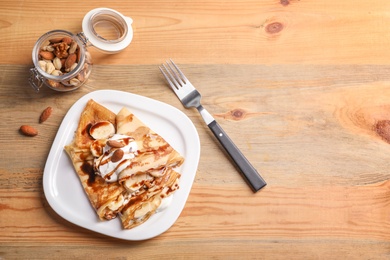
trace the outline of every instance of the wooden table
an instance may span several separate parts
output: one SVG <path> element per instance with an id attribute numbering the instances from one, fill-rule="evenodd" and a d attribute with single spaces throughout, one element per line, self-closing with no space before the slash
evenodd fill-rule
<path id="1" fill-rule="evenodd" d="M 384 0 L 306 1 L 302 0 L 232 1 L 69 1 L 0 1 L 0 96 L 1 118 L 0 130 L 1 146 L 0 181 L 0 259 L 94 259 L 98 258 L 126 259 L 390 259 L 390 38 L 390 2 Z M 122 90 L 161 101 L 181 109 L 192 121 L 200 135 L 201 155 L 196 177 L 186 205 L 177 221 L 167 232 L 150 240 L 139 242 L 125 241 L 98 234 L 72 224 L 55 213 L 46 200 L 42 185 L 45 162 L 60 124 L 68 109 L 83 95 L 99 89 Z M 134 37 L 130 46 L 119 54 L 107 55 L 90 48 L 94 63 L 93 72 L 87 84 L 78 90 L 70 93 L 58 93 L 46 88 L 37 93 L 28 85 L 29 70 L 32 66 L 31 52 L 35 42 L 43 33 L 55 29 L 63 29 L 76 33 L 81 31 L 81 19 L 91 9 L 104 6 L 117 10 L 133 19 Z M 251 191 L 221 149 L 196 110 L 185 110 L 167 85 L 157 67 L 168 58 L 173 58 L 203 95 L 203 103 L 269 184 L 255 195 Z M 18 130 L 23 123 L 39 128 L 39 135 L 33 138 L 22 136 Z M 38 123 L 39 114 L 46 106 L 53 106 L 53 116 L 43 124 Z"/>

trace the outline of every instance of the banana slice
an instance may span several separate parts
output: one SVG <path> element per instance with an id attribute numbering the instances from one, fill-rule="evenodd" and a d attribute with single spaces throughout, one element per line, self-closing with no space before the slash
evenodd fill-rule
<path id="1" fill-rule="evenodd" d="M 115 127 L 111 122 L 107 121 L 100 121 L 102 122 L 98 122 L 91 126 L 89 130 L 89 134 L 96 140 L 101 139 L 107 139 L 115 134 Z"/>

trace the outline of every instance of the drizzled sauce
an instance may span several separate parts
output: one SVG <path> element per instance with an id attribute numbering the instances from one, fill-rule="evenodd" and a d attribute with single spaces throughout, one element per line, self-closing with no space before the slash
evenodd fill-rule
<path id="1" fill-rule="evenodd" d="M 137 145 L 133 138 L 128 136 L 120 135 L 114 135 L 111 140 L 115 140 L 123 144 L 125 146 L 118 148 L 110 147 L 107 141 L 103 147 L 99 148 L 99 143 L 96 142 L 92 148 L 97 153 L 102 153 L 98 158 L 95 158 L 94 167 L 97 173 L 102 177 L 108 182 L 113 182 L 117 181 L 119 174 L 131 163 L 132 159 L 136 156 L 137 152 Z M 124 154 L 122 158 L 118 161 L 112 161 L 112 156 L 118 149 L 122 150 Z"/>
<path id="2" fill-rule="evenodd" d="M 88 134 L 89 136 L 89 132 L 92 125 L 92 123 L 88 123 L 90 124 L 87 124 L 85 128 L 82 130 L 81 134 L 83 135 Z"/>
<path id="3" fill-rule="evenodd" d="M 87 180 L 88 185 L 92 185 L 95 181 L 96 177 L 95 172 L 92 165 L 86 162 L 84 162 L 81 166 L 81 168 L 82 172 L 88 175 L 88 182 Z"/>

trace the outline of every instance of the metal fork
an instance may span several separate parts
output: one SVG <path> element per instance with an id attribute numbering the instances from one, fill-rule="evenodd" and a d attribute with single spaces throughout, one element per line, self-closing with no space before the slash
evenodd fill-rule
<path id="1" fill-rule="evenodd" d="M 175 63 L 171 59 L 165 63 L 158 67 L 173 90 L 182 103 L 187 108 L 195 107 L 198 110 L 202 117 L 217 139 L 227 152 L 242 174 L 242 175 L 254 192 L 256 192 L 266 185 L 266 183 L 256 170 L 236 146 L 208 111 L 200 104 L 201 95 L 189 81 Z"/>

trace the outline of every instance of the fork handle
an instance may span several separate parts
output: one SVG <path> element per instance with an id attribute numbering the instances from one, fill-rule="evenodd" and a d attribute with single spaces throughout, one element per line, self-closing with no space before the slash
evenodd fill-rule
<path id="1" fill-rule="evenodd" d="M 256 192 L 266 185 L 266 183 L 256 170 L 246 158 L 220 126 L 214 119 L 212 122 L 208 124 L 209 127 L 215 136 L 227 152 L 232 159 L 253 191 Z"/>

